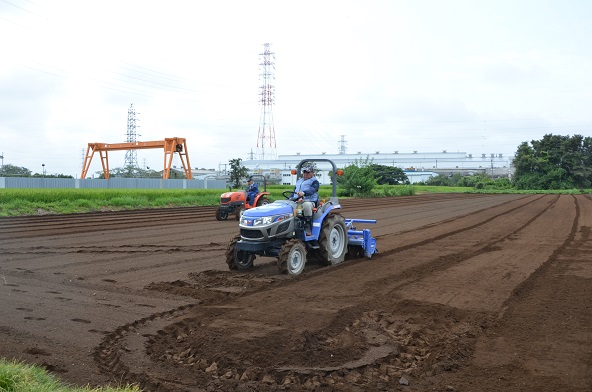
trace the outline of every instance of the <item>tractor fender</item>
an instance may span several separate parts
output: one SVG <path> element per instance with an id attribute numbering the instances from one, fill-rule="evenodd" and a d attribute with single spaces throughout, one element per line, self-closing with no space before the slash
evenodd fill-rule
<path id="1" fill-rule="evenodd" d="M 313 215 L 313 219 L 312 226 L 313 224 L 312 232 L 312 236 L 307 237 L 307 240 L 317 240 L 319 237 L 321 228 L 326 218 L 332 211 L 337 210 L 341 210 L 341 204 L 328 202 L 317 208 L 317 211 Z"/>
<path id="2" fill-rule="evenodd" d="M 325 217 L 329 214 L 334 210 L 341 209 L 341 205 L 339 204 L 334 204 L 330 202 L 328 202 L 317 208 L 317 210 L 313 215 L 313 221 L 316 222 L 320 222 L 324 221 Z"/>

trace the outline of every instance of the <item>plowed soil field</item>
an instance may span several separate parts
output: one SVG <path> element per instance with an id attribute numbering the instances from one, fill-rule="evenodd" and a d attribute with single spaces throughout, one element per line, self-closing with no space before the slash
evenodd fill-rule
<path id="1" fill-rule="evenodd" d="M 274 258 L 256 258 L 254 270 L 238 272 L 227 270 L 224 252 L 229 241 L 238 231 L 236 220 L 216 221 L 214 207 L 9 218 L 0 218 L 0 356 L 42 365 L 69 383 L 84 385 L 135 383 L 149 391 L 592 391 L 592 199 L 586 195 L 426 195 L 410 197 L 342 201 L 342 215 L 347 218 L 378 219 L 375 225 L 366 225 L 377 239 L 379 253 L 368 259 L 351 259 L 331 268 L 309 262 L 302 276 L 277 275 Z"/>

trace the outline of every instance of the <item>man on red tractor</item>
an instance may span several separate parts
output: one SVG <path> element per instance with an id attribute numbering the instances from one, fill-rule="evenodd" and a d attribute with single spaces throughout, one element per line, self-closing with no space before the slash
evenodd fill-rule
<path id="1" fill-rule="evenodd" d="M 258 184 L 253 182 L 253 178 L 249 176 L 248 181 L 248 186 L 245 190 L 247 193 L 247 201 L 250 206 L 254 206 L 254 200 L 257 194 L 259 193 Z"/>
<path id="2" fill-rule="evenodd" d="M 255 174 L 248 178 L 248 187 L 243 190 L 224 192 L 220 197 L 220 205 L 216 211 L 216 219 L 219 221 L 226 220 L 230 213 L 236 214 L 237 221 L 240 217 L 242 212 L 248 209 L 267 204 L 269 204 L 268 196 L 270 195 L 266 188 L 265 176 Z M 254 179 L 258 179 L 260 178 L 263 184 L 263 191 L 260 191 L 257 183 L 254 183 Z"/>

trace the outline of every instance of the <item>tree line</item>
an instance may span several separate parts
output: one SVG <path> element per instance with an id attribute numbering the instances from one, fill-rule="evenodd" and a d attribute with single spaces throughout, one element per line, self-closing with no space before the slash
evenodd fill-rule
<path id="1" fill-rule="evenodd" d="M 70 175 L 58 174 L 34 173 L 30 170 L 25 167 L 21 167 L 11 164 L 7 164 L 0 167 L 0 177 L 28 177 L 39 178 L 43 177 L 48 178 L 74 178 Z"/>
<path id="2" fill-rule="evenodd" d="M 592 138 L 580 135 L 566 136 L 547 134 L 540 140 L 534 140 L 529 143 L 524 142 L 519 145 L 513 163 L 515 170 L 513 183 L 517 189 L 589 189 L 592 184 Z"/>
<path id="3" fill-rule="evenodd" d="M 592 188 L 592 138 L 577 134 L 572 136 L 562 135 L 546 134 L 542 139 L 523 142 L 519 145 L 512 161 L 514 172 L 510 178 L 504 178 L 494 179 L 482 174 L 470 177 L 457 175 L 449 176 L 436 176 L 425 183 L 429 185 L 470 186 L 477 188 L 513 189 L 526 190 L 551 190 L 574 189 L 583 190 Z"/>
<path id="4" fill-rule="evenodd" d="M 129 165 L 127 166 L 114 168 L 110 170 L 110 176 L 114 178 L 162 178 L 163 175 L 163 171 L 158 171 L 147 168 L 145 169 Z M 70 175 L 60 174 L 34 173 L 25 167 L 21 167 L 9 164 L 0 167 L 0 177 L 29 177 L 38 178 L 42 177 L 47 178 L 74 178 Z M 185 178 L 185 174 L 172 170 L 170 178 Z M 104 171 L 96 172 L 98 179 L 104 179 Z"/>

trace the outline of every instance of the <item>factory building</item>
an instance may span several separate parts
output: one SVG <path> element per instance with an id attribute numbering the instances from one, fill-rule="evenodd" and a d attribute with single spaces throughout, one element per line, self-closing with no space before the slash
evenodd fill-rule
<path id="1" fill-rule="evenodd" d="M 291 174 L 291 170 L 295 168 L 300 161 L 311 159 L 327 159 L 333 161 L 339 169 L 357 163 L 369 162 L 379 165 L 398 167 L 405 172 L 411 183 L 421 182 L 439 174 L 448 175 L 456 174 L 467 175 L 484 174 L 494 177 L 512 177 L 511 158 L 500 154 L 483 154 L 475 155 L 462 152 L 433 152 L 423 153 L 416 151 L 409 153 L 401 153 L 397 151 L 390 153 L 382 153 L 378 151 L 372 153 L 359 152 L 355 154 L 311 154 L 279 155 L 277 159 L 271 160 L 246 160 L 241 163 L 253 174 L 261 174 L 284 185 L 294 185 L 297 177 Z M 329 163 L 317 162 L 318 171 L 316 175 L 322 184 L 330 184 L 330 172 L 332 168 Z"/>

